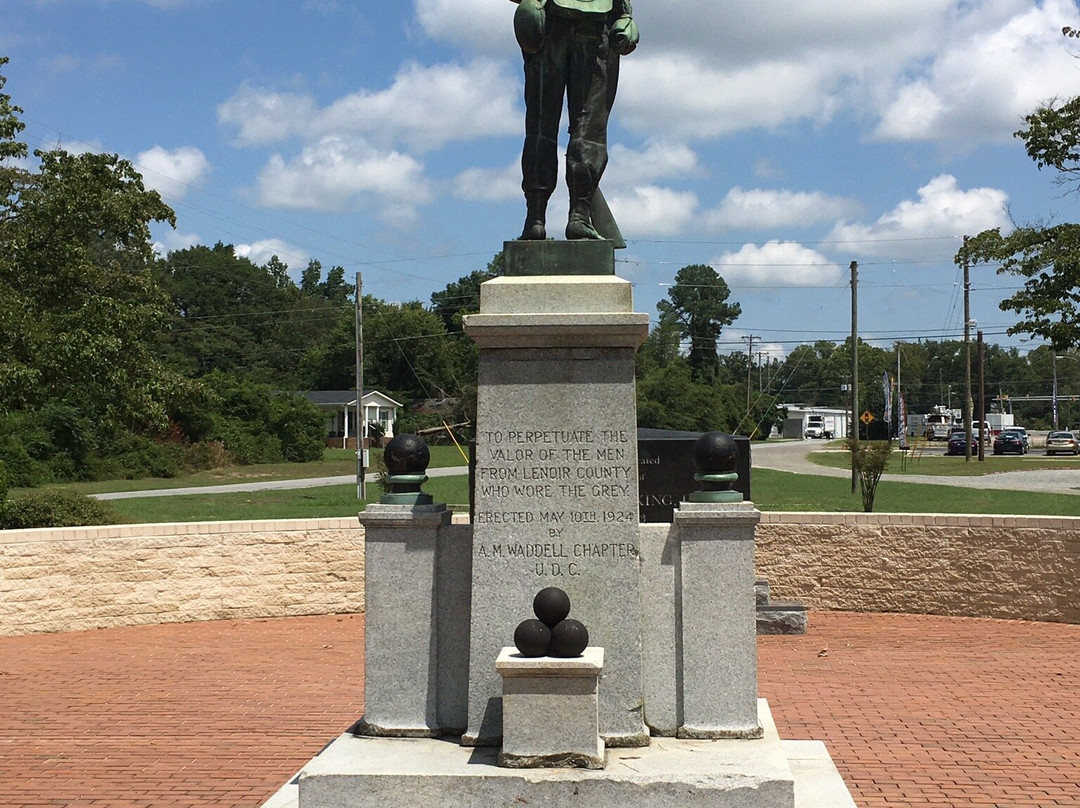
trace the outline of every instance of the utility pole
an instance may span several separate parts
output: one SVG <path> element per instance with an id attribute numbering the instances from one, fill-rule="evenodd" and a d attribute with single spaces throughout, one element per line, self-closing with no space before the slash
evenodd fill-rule
<path id="1" fill-rule="evenodd" d="M 355 342 L 356 364 L 355 380 L 356 390 L 356 438 L 357 498 L 362 502 L 365 498 L 365 456 L 364 441 L 367 432 L 366 421 L 362 420 L 363 406 L 362 400 L 363 392 L 363 339 L 362 290 L 362 274 L 357 271 L 355 283 Z"/>
<path id="2" fill-rule="evenodd" d="M 1051 345 L 1052 367 L 1052 419 L 1053 429 L 1057 432 L 1059 423 L 1058 418 L 1058 382 L 1056 366 L 1057 355 L 1056 354 L 1056 346 Z"/>
<path id="3" fill-rule="evenodd" d="M 986 418 L 985 407 L 985 380 L 984 376 L 985 346 L 983 339 L 983 333 L 980 328 L 977 333 L 979 371 L 978 375 L 979 383 L 979 419 L 980 423 L 979 432 L 980 436 L 979 443 L 978 458 L 980 462 L 985 462 L 985 443 L 988 436 L 985 429 Z"/>
<path id="4" fill-rule="evenodd" d="M 858 339 L 857 316 L 857 275 L 858 263 L 854 260 L 850 262 L 851 305 L 851 370 L 852 382 L 851 405 L 851 432 L 849 432 L 849 440 L 859 441 L 858 417 Z M 855 493 L 857 485 L 857 472 L 854 462 L 852 462 L 851 473 L 851 493 Z"/>
<path id="5" fill-rule="evenodd" d="M 900 408 L 899 403 L 901 392 L 901 356 L 900 347 L 901 343 L 898 339 L 896 343 L 896 379 L 897 423 L 895 435 L 898 439 L 901 435 L 901 431 L 906 430 L 906 424 L 900 423 Z"/>
<path id="6" fill-rule="evenodd" d="M 963 266 L 964 322 L 964 332 L 963 337 L 965 356 L 965 394 L 962 406 L 962 417 L 965 425 L 966 441 L 965 462 L 970 462 L 972 454 L 972 414 L 971 409 L 972 391 L 971 368 L 970 331 L 970 289 L 969 266 L 965 249 L 965 256 Z M 964 245 L 968 242 L 968 237 L 964 235 Z"/>
<path id="7" fill-rule="evenodd" d="M 753 358 L 753 345 L 755 339 L 760 339 L 759 335 L 750 334 L 742 337 L 743 340 L 748 342 L 748 350 L 747 357 L 748 363 L 746 389 L 747 393 L 746 398 L 746 411 L 748 418 L 751 411 L 751 386 Z"/>

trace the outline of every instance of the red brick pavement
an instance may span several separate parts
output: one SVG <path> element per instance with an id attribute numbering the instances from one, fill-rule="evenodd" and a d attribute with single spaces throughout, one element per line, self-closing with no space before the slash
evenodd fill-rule
<path id="1" fill-rule="evenodd" d="M 362 616 L 333 616 L 142 627 L 0 639 L 0 806 L 143 807 L 229 806 L 255 808 L 362 712 Z M 769 637 L 760 639 L 760 692 L 769 700 L 783 738 L 825 740 L 861 808 L 1080 806 L 1080 711 L 1077 682 L 1080 665 L 1080 626 L 902 615 L 812 613 L 810 634 L 804 637 Z"/>

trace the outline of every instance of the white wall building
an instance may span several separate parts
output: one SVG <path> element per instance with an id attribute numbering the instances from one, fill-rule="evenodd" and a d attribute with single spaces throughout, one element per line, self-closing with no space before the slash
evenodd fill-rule
<path id="1" fill-rule="evenodd" d="M 782 438 L 801 439 L 808 437 L 808 430 L 813 426 L 821 426 L 832 439 L 842 439 L 848 437 L 850 415 L 848 409 L 819 407 L 802 404 L 786 404 L 787 416 L 782 428 Z M 814 437 L 819 436 L 810 430 Z"/>

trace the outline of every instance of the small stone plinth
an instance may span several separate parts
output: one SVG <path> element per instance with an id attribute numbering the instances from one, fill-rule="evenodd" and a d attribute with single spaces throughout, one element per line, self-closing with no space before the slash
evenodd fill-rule
<path id="1" fill-rule="evenodd" d="M 503 745 L 497 763 L 506 768 L 576 768 L 599 769 L 604 768 L 604 744 L 599 734 L 598 707 L 598 682 L 603 669 L 604 649 L 599 647 L 586 648 L 579 658 L 525 657 L 512 647 L 505 647 L 497 657 L 496 668 L 503 680 Z"/>
<path id="2" fill-rule="evenodd" d="M 562 276 L 575 275 L 614 275 L 614 242 L 605 240 L 588 240 L 558 241 L 554 240 L 534 241 L 513 240 L 504 242 L 504 259 L 507 276 L 525 276 L 548 275 Z"/>

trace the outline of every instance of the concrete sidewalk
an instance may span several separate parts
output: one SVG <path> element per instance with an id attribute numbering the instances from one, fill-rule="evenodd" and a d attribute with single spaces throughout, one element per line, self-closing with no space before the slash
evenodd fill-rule
<path id="1" fill-rule="evenodd" d="M 352 615 L 183 624 L 0 638 L 0 807 L 253 808 L 263 803 L 308 760 L 363 713 L 363 616 Z M 1080 805 L 1080 626 L 921 616 L 813 612 L 807 636 L 759 638 L 759 693 L 768 699 L 783 738 L 824 740 L 860 808 L 976 808 Z"/>

